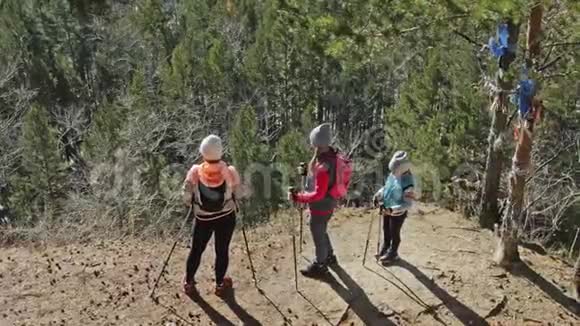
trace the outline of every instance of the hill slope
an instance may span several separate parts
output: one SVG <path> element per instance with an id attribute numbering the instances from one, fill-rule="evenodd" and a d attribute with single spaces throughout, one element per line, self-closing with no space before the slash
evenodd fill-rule
<path id="1" fill-rule="evenodd" d="M 477 230 L 467 221 L 445 210 L 422 206 L 420 212 L 414 212 L 403 228 L 401 255 L 404 259 L 400 264 L 386 268 L 375 263 L 373 256 L 376 249 L 377 225 L 375 220 L 366 266 L 362 267 L 362 258 L 370 219 L 377 211 L 361 210 L 342 210 L 332 222 L 330 232 L 341 267 L 333 270 L 333 277 L 325 282 L 299 278 L 300 294 L 295 291 L 292 248 L 288 226 L 280 222 L 248 231 L 254 261 L 263 295 L 254 288 L 245 253 L 242 235 L 239 231 L 233 240 L 230 273 L 234 278 L 235 292 L 223 300 L 211 294 L 213 246 L 208 247 L 197 278 L 201 296 L 194 301 L 182 295 L 180 284 L 187 250 L 185 240 L 178 247 L 157 293 L 159 305 L 147 297 L 172 242 L 154 243 L 134 240 L 62 247 L 51 247 L 40 250 L 21 248 L 1 249 L 0 258 L 0 325 L 211 325 L 284 325 L 283 315 L 294 325 L 463 325 L 516 325 L 531 324 L 579 325 L 578 309 L 567 296 L 566 286 L 571 276 L 571 268 L 559 260 L 523 249 L 522 256 L 526 263 L 512 273 L 493 266 L 491 259 L 495 241 L 490 232 Z M 304 254 L 311 256 L 312 245 L 305 226 Z M 299 266 L 307 263 L 305 258 L 299 257 Z"/>

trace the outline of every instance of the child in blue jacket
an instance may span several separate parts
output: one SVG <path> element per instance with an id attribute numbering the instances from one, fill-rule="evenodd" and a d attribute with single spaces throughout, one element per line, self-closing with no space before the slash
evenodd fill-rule
<path id="1" fill-rule="evenodd" d="M 412 205 L 415 198 L 414 189 L 414 178 L 411 172 L 411 163 L 406 152 L 402 151 L 397 151 L 393 156 L 389 164 L 390 174 L 386 180 L 385 184 L 374 196 L 374 201 L 382 202 L 383 230 L 384 241 L 379 254 L 379 260 L 383 263 L 388 263 L 393 262 L 399 259 L 398 250 L 401 240 L 400 232 L 408 213 L 408 210 Z"/>

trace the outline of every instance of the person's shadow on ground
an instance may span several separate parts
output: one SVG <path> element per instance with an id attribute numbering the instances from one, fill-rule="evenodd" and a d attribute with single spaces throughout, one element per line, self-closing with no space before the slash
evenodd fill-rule
<path id="1" fill-rule="evenodd" d="M 514 266 L 511 272 L 513 275 L 523 277 L 536 286 L 555 302 L 556 302 L 574 316 L 580 317 L 580 303 L 563 293 L 563 291 L 551 282 L 546 279 L 531 268 L 528 264 L 522 262 Z"/>
<path id="2" fill-rule="evenodd" d="M 325 280 L 331 287 L 349 306 L 352 311 L 363 321 L 365 325 L 382 325 L 380 326 L 396 325 L 389 318 L 389 316 L 379 310 L 370 300 L 365 292 L 342 267 L 337 264 L 331 267 L 331 268 L 341 280 L 345 284 L 346 288 L 339 283 L 331 274 Z"/>
<path id="3" fill-rule="evenodd" d="M 257 326 L 261 326 L 262 324 L 250 314 L 242 307 L 238 303 L 235 296 L 235 289 L 232 289 L 225 294 L 222 298 L 229 308 L 235 313 L 238 318 L 242 321 L 243 325 Z"/>
<path id="4" fill-rule="evenodd" d="M 487 321 L 467 306 L 449 294 L 449 293 L 434 282 L 413 264 L 401 259 L 395 264 L 409 271 L 420 282 L 436 296 L 455 317 L 465 325 L 490 325 Z"/>
<path id="5" fill-rule="evenodd" d="M 242 307 L 238 304 L 235 295 L 235 290 L 232 289 L 226 292 L 222 298 L 226 304 L 236 315 L 244 325 L 255 326 L 261 326 L 262 324 L 251 315 Z M 210 319 L 214 323 L 219 326 L 230 326 L 237 325 L 212 307 L 198 292 L 189 297 L 192 301 L 198 305 Z"/>
<path id="6" fill-rule="evenodd" d="M 235 324 L 233 323 L 219 312 L 212 307 L 197 291 L 189 297 L 195 304 L 197 304 L 210 319 L 214 323 L 220 326 L 224 325 L 225 326 L 234 326 Z M 199 320 L 196 322 L 200 322 Z"/>

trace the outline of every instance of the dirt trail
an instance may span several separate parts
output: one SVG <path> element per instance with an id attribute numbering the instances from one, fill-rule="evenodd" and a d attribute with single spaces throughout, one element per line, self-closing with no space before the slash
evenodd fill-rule
<path id="1" fill-rule="evenodd" d="M 187 250 L 185 238 L 172 259 L 165 279 L 160 282 L 157 305 L 148 296 L 171 242 L 159 243 L 131 241 L 57 247 L 42 249 L 14 248 L 0 249 L 0 325 L 282 325 L 286 324 L 299 325 L 463 325 L 580 325 L 579 309 L 568 296 L 572 267 L 554 258 L 523 249 L 521 254 L 526 263 L 510 274 L 492 265 L 491 258 L 495 243 L 490 232 L 479 230 L 467 221 L 445 210 L 424 206 L 411 214 L 404 227 L 401 255 L 404 259 L 400 264 L 386 268 L 376 264 L 373 257 L 377 243 L 377 224 L 375 220 L 366 267 L 362 266 L 362 256 L 371 215 L 376 211 L 342 210 L 332 222 L 330 232 L 340 263 L 332 272 L 333 277 L 325 282 L 299 278 L 300 293 L 295 292 L 291 241 L 287 226 L 280 222 L 250 230 L 248 234 L 263 296 L 254 288 L 246 257 L 241 232 L 234 236 L 229 274 L 234 278 L 235 292 L 223 300 L 211 294 L 212 284 L 213 246 L 208 247 L 197 278 L 201 296 L 194 301 L 181 294 L 180 284 Z M 311 256 L 313 250 L 309 235 L 305 233 L 304 255 Z M 302 256 L 299 260 L 301 267 L 308 262 Z"/>

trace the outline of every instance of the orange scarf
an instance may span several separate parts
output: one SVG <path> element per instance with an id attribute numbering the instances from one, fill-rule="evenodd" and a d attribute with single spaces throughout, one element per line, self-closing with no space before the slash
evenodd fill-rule
<path id="1" fill-rule="evenodd" d="M 215 163 L 204 162 L 200 165 L 198 170 L 200 181 L 204 184 L 209 187 L 217 187 L 223 184 L 225 180 L 225 176 L 223 172 L 227 170 L 227 165 L 222 161 Z"/>

